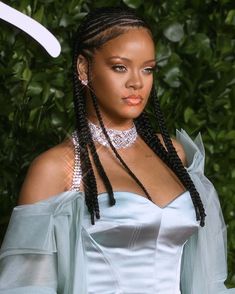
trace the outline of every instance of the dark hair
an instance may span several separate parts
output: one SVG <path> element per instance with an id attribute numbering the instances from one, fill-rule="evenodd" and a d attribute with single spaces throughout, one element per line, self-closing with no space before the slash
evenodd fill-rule
<path id="1" fill-rule="evenodd" d="M 97 153 L 88 124 L 86 109 L 85 89 L 78 78 L 77 67 L 77 60 L 80 53 L 90 62 L 95 49 L 96 50 L 108 41 L 120 35 L 133 27 L 139 27 L 147 30 L 151 34 L 150 28 L 141 18 L 136 15 L 135 11 L 129 8 L 111 7 L 97 9 L 91 12 L 84 18 L 75 38 L 73 57 L 73 76 L 74 100 L 76 123 L 76 128 L 79 145 L 79 149 L 85 196 L 85 201 L 91 216 L 91 221 L 93 225 L 96 218 L 100 218 L 97 187 L 96 180 L 89 156 L 89 150 L 94 161 L 95 165 L 108 193 L 110 205 L 115 205 L 115 200 L 111 184 Z M 200 221 L 200 225 L 204 227 L 205 215 L 204 208 L 199 195 L 190 177 L 177 154 L 166 127 L 164 117 L 161 111 L 156 92 L 153 85 L 150 96 L 161 134 L 163 138 L 166 148 L 163 146 L 151 124 L 146 111 L 143 111 L 139 117 L 133 120 L 139 135 L 145 142 L 175 174 L 184 186 L 190 193 L 195 209 L 196 215 L 196 219 Z M 111 141 L 107 133 L 103 123 L 96 97 L 93 91 L 90 91 L 95 110 L 101 127 L 105 136 L 109 143 L 112 150 L 118 159 L 129 174 L 143 190 L 147 197 L 151 200 L 150 196 L 146 189 L 143 185 L 130 169 L 118 153 Z M 90 81 L 90 72 L 88 68 L 88 76 Z"/>

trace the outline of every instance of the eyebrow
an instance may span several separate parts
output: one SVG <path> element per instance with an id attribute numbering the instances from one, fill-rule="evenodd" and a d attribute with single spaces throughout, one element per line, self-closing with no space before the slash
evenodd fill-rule
<path id="1" fill-rule="evenodd" d="M 125 57 L 117 56 L 113 56 L 109 58 L 108 59 L 108 60 L 117 59 L 121 59 L 126 61 L 131 62 L 131 60 Z M 157 62 L 157 60 L 155 59 L 150 59 L 152 60 L 148 60 L 143 63 L 145 64 L 146 63 L 153 62 Z"/>

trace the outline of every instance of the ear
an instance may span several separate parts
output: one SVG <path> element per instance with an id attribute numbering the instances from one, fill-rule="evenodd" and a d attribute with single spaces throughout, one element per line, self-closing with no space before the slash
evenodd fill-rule
<path id="1" fill-rule="evenodd" d="M 88 62 L 86 58 L 82 55 L 79 55 L 77 61 L 77 69 L 80 81 L 81 80 L 88 80 Z"/>

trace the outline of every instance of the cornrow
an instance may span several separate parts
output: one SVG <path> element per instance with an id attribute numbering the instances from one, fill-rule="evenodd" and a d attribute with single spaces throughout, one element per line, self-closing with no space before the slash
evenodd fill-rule
<path id="1" fill-rule="evenodd" d="M 114 7 L 107 7 L 105 8 L 99 8 L 89 13 L 84 19 L 78 30 L 77 35 L 80 41 L 79 44 L 79 50 L 87 57 L 91 57 L 94 50 L 100 48 L 103 44 L 112 39 L 120 35 L 132 27 L 143 27 L 147 29 L 151 35 L 151 31 L 148 25 L 140 18 L 135 14 L 134 10 L 128 8 Z"/>
<path id="2" fill-rule="evenodd" d="M 80 32 L 83 31 L 83 36 L 81 36 L 85 39 L 90 39 L 92 34 L 93 35 L 95 31 L 103 32 L 108 28 L 115 25 L 129 26 L 130 24 L 143 26 L 146 27 L 147 25 L 144 21 L 135 14 L 132 9 L 129 9 L 125 8 L 125 9 L 118 7 L 114 8 L 110 8 L 106 7 L 108 8 L 103 8 L 97 9 L 92 12 L 90 12 L 84 20 L 82 25 L 80 27 Z M 97 36 L 100 33 L 96 33 Z"/>
<path id="3" fill-rule="evenodd" d="M 96 168 L 104 184 L 109 197 L 109 201 L 110 205 L 115 205 L 115 200 L 112 186 L 99 158 L 89 127 L 86 110 L 86 98 L 84 87 L 78 78 L 77 67 L 77 61 L 79 53 L 88 59 L 88 87 L 99 123 L 104 134 L 113 152 L 119 161 L 129 174 L 142 189 L 148 198 L 152 201 L 151 197 L 145 187 L 130 169 L 114 147 L 105 128 L 99 108 L 98 102 L 91 84 L 92 79 L 91 75 L 90 66 L 94 52 L 108 41 L 120 35 L 134 27 L 143 27 L 152 36 L 150 28 L 141 18 L 136 15 L 134 10 L 128 8 L 112 7 L 99 8 L 89 13 L 82 22 L 76 35 L 73 54 L 73 76 L 74 102 L 76 122 L 76 127 L 79 144 L 76 148 L 80 148 L 81 167 L 82 171 L 86 205 L 91 216 L 91 223 L 95 224 L 95 219 L 100 217 L 96 179 L 89 155 L 89 150 L 93 159 Z M 166 147 L 164 147 L 153 128 L 146 112 L 142 112 L 140 116 L 134 120 L 138 134 L 157 156 L 174 172 L 185 188 L 189 190 L 195 209 L 197 220 L 200 220 L 201 227 L 204 225 L 205 213 L 204 208 L 199 195 L 190 177 L 179 158 L 168 133 L 165 123 L 155 91 L 153 86 L 149 99 L 153 100 L 153 106 L 163 140 Z"/>

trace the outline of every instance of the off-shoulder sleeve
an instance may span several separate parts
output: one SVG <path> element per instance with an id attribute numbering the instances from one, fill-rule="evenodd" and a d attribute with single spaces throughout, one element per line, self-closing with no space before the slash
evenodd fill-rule
<path id="1" fill-rule="evenodd" d="M 75 246 L 77 246 L 78 251 L 77 255 L 81 254 L 82 250 L 79 250 L 81 225 L 81 220 L 83 208 L 83 202 L 80 193 L 68 191 L 55 196 L 48 200 L 39 202 L 35 204 L 18 206 L 14 208 L 10 221 L 0 252 L 0 294 L 65 294 L 74 293 L 69 289 L 73 283 L 72 279 L 73 275 L 73 266 L 76 258 L 83 260 L 81 256 L 75 256 L 76 251 Z"/>
<path id="2" fill-rule="evenodd" d="M 177 140 L 183 145 L 186 155 L 188 163 L 187 169 L 199 193 L 205 208 L 206 214 L 206 218 L 205 227 L 200 227 L 198 233 L 192 236 L 185 245 L 182 262 L 181 273 L 181 286 L 182 294 L 196 294 L 200 293 L 207 294 L 235 294 L 235 289 L 227 289 L 224 284 L 227 277 L 227 244 L 226 227 L 222 213 L 218 196 L 214 187 L 205 175 L 204 170 L 205 153 L 201 135 L 199 134 L 194 141 L 190 138 L 184 130 L 181 130 L 176 133 Z"/>

